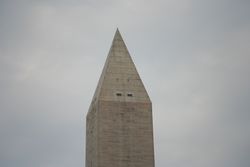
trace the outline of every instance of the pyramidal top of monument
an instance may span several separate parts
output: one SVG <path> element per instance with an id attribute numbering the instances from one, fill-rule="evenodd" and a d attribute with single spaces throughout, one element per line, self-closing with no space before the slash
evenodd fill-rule
<path id="1" fill-rule="evenodd" d="M 117 29 L 113 39 L 112 44 L 107 57 L 103 70 L 96 89 L 93 100 L 116 101 L 127 102 L 151 102 L 147 92 L 139 75 L 137 71 L 134 63 L 122 38 L 122 37 L 117 27 Z"/>

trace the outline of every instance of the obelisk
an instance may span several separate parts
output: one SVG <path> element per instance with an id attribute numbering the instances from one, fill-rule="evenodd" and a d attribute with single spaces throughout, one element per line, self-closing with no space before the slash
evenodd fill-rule
<path id="1" fill-rule="evenodd" d="M 154 156 L 153 133 L 152 110 L 152 104 L 147 92 L 138 73 L 126 46 L 118 29 L 117 29 L 100 78 L 87 115 L 86 138 L 86 167 L 154 167 Z"/>

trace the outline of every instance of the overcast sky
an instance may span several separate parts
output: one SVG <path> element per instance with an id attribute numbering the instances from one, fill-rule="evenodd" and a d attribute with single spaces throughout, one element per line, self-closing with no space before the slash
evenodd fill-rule
<path id="1" fill-rule="evenodd" d="M 93 0 L 0 0 L 0 167 L 85 167 L 85 118 L 117 26 L 118 27 L 130 52 L 153 103 L 153 110 L 155 149 L 155 163 L 157 167 L 249 167 L 250 163 L 250 35 L 250 0 L 105 0 L 99 1 Z"/>

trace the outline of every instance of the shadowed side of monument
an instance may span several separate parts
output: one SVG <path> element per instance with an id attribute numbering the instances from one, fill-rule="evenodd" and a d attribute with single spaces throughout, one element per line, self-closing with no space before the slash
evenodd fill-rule
<path id="1" fill-rule="evenodd" d="M 87 115 L 86 146 L 86 167 L 154 167 L 153 127 L 152 116 L 152 105 L 149 97 L 125 44 L 118 29 L 117 29 L 107 58 L 93 98 Z"/>

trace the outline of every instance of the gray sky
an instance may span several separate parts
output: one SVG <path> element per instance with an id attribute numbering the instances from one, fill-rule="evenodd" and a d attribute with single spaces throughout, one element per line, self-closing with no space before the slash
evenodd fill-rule
<path id="1" fill-rule="evenodd" d="M 84 166 L 85 156 L 85 117 L 107 55 L 116 27 L 119 27 L 125 41 L 153 103 L 155 150 L 155 161 L 157 167 L 249 167 L 250 161 L 250 76 L 250 0 L 144 0 L 105 0 L 101 1 L 67 0 L 0 0 L 0 133 L 0 167 L 66 167 L 71 166 L 80 167 Z"/>

